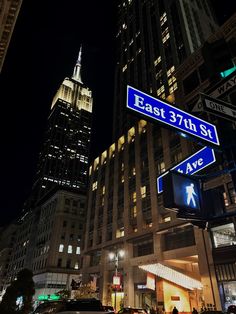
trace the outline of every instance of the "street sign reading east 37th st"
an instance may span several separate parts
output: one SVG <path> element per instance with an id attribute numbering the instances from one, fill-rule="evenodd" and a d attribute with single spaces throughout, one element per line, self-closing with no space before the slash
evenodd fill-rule
<path id="1" fill-rule="evenodd" d="M 205 147 L 200 150 L 194 154 L 187 158 L 177 165 L 170 169 L 171 170 L 175 170 L 181 173 L 189 175 L 192 175 L 208 166 L 213 163 L 215 162 L 215 157 L 214 150 L 208 147 Z M 167 171 L 161 175 L 157 178 L 157 192 L 159 193 L 163 192 L 163 176 L 164 176 L 170 171 Z"/>
<path id="2" fill-rule="evenodd" d="M 186 133 L 215 145 L 219 145 L 219 141 L 217 132 L 216 127 L 212 124 L 194 116 L 167 103 L 161 100 L 157 99 L 130 86 L 127 86 L 127 108 L 137 112 L 146 116 L 154 120 L 162 123 L 177 129 L 181 130 L 181 132 Z"/>

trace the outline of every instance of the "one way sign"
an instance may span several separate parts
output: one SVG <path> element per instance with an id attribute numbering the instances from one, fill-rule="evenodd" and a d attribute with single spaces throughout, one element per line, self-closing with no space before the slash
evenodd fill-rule
<path id="1" fill-rule="evenodd" d="M 205 111 L 211 113 L 220 117 L 220 118 L 224 118 L 229 120 L 232 121 L 236 121 L 236 107 L 230 104 L 218 99 L 213 98 L 207 95 L 201 93 L 200 95 L 200 99 L 196 105 L 194 107 L 192 111 Z"/>

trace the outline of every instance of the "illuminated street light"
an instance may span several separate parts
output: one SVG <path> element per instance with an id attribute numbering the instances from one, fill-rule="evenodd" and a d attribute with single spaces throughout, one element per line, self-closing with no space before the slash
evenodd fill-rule
<path id="1" fill-rule="evenodd" d="M 113 252 L 109 252 L 109 258 L 112 262 L 114 259 L 115 263 L 115 275 L 113 277 L 113 283 L 115 291 L 114 300 L 114 308 L 116 312 L 116 308 L 117 290 L 117 285 L 120 285 L 120 276 L 118 276 L 118 267 L 119 257 L 122 258 L 123 258 L 125 254 L 124 250 L 120 249 Z"/>

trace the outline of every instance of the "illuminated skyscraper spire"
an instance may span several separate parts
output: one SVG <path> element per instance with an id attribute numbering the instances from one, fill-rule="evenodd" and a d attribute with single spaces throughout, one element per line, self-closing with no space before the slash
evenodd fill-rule
<path id="1" fill-rule="evenodd" d="M 78 58 L 76 64 L 74 68 L 74 70 L 72 78 L 73 79 L 82 84 L 83 84 L 82 80 L 81 79 L 81 60 L 82 50 L 82 46 L 81 44 L 79 53 Z"/>

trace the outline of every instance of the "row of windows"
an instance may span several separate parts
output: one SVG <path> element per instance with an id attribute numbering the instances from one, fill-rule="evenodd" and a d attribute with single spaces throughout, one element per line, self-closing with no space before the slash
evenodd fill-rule
<path id="1" fill-rule="evenodd" d="M 78 255 L 80 255 L 80 253 L 81 251 L 79 246 L 77 246 L 77 247 L 73 249 L 73 246 L 72 245 L 68 245 L 67 249 L 67 253 L 69 254 L 73 254 L 74 253 Z M 57 250 L 61 253 L 65 251 L 66 252 L 64 244 L 60 244 L 59 246 L 59 250 Z"/>
<path id="2" fill-rule="evenodd" d="M 81 267 L 81 263 L 77 261 L 74 263 L 73 264 L 71 259 L 65 259 L 59 258 L 57 262 L 57 267 L 67 268 L 72 269 L 72 268 L 75 269 L 79 269 Z"/>

